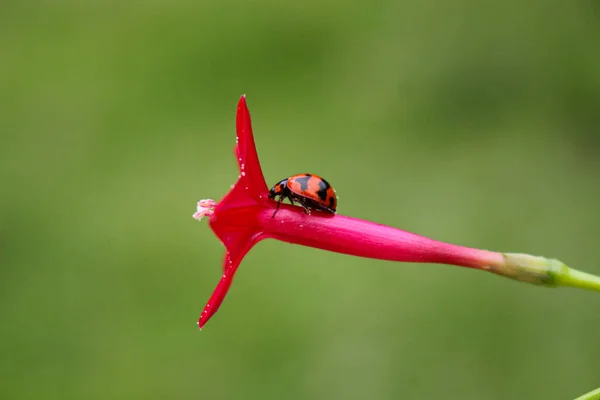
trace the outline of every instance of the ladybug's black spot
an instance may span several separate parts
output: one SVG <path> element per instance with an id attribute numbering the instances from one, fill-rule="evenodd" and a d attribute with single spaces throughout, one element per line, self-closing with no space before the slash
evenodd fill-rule
<path id="1" fill-rule="evenodd" d="M 332 209 L 333 209 L 334 205 L 335 199 L 334 197 L 330 197 L 329 200 L 329 208 Z"/>
<path id="2" fill-rule="evenodd" d="M 295 181 L 300 184 L 302 192 L 308 190 L 308 181 L 310 180 L 310 176 L 304 176 L 306 177 L 296 178 Z"/>
<path id="3" fill-rule="evenodd" d="M 305 175 L 305 176 L 309 177 L 313 176 L 311 174 L 307 173 L 303 175 Z"/>
<path id="4" fill-rule="evenodd" d="M 329 184 L 325 181 L 321 180 L 320 182 L 319 180 L 319 188 L 317 192 L 318 197 L 323 201 L 325 201 L 327 197 L 327 189 L 329 188 Z"/>

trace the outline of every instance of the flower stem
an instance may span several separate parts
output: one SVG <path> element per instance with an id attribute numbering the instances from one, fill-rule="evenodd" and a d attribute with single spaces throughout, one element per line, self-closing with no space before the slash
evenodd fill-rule
<path id="1" fill-rule="evenodd" d="M 557 286 L 567 286 L 590 290 L 596 291 L 600 291 L 600 277 L 596 276 L 580 271 L 570 268 L 563 264 L 563 269 L 560 275 L 557 275 L 555 278 L 557 282 Z"/>
<path id="2" fill-rule="evenodd" d="M 596 400 L 600 399 L 600 388 L 594 390 L 576 398 L 575 400 Z"/>
<path id="3" fill-rule="evenodd" d="M 556 287 L 565 286 L 596 291 L 600 291 L 600 277 L 573 269 L 558 260 L 524 254 L 508 253 L 503 253 L 503 258 L 502 262 L 487 267 L 488 271 L 516 280 L 549 287 Z"/>

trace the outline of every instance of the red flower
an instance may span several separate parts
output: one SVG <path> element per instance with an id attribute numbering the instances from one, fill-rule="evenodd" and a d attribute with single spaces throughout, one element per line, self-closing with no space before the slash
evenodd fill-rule
<path id="1" fill-rule="evenodd" d="M 246 253 L 262 239 L 269 238 L 346 254 L 377 259 L 405 262 L 442 263 L 486 270 L 515 279 L 532 283 L 554 286 L 561 284 L 575 286 L 573 279 L 582 279 L 582 275 L 572 276 L 579 271 L 570 270 L 558 261 L 521 254 L 500 253 L 463 247 L 437 241 L 405 231 L 367 221 L 339 215 L 334 215 L 314 210 L 310 215 L 304 213 L 301 207 L 282 204 L 275 218 L 271 218 L 277 204 L 268 198 L 268 192 L 256 151 L 249 112 L 246 105 L 246 99 L 243 95 L 238 104 L 236 120 L 237 135 L 235 151 L 241 174 L 229 193 L 217 204 L 211 200 L 201 200 L 193 217 L 199 220 L 207 216 L 212 229 L 226 247 L 222 277 L 200 316 L 198 323 L 200 329 L 216 313 L 228 291 L 236 271 Z M 600 289 L 600 279 L 594 283 L 592 289 Z"/>

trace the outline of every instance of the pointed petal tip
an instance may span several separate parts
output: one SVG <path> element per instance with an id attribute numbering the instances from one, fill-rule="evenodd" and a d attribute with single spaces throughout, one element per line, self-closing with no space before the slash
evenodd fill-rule
<path id="1" fill-rule="evenodd" d="M 205 318 L 205 312 L 203 312 L 201 316 L 199 318 L 197 323 L 197 327 L 199 331 L 202 331 L 204 328 L 206 324 L 212 315 L 208 317 L 208 319 Z"/>

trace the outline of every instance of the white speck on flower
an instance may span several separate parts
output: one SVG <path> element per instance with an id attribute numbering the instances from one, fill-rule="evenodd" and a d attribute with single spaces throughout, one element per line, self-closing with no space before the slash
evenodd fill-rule
<path id="1" fill-rule="evenodd" d="M 232 189 L 236 186 L 233 184 L 231 186 L 230 184 L 230 189 Z"/>
<path id="2" fill-rule="evenodd" d="M 243 170 L 241 173 L 241 176 L 245 176 L 246 174 Z"/>
<path id="3" fill-rule="evenodd" d="M 242 160 L 242 158 L 238 158 L 238 161 L 241 162 Z"/>
<path id="4" fill-rule="evenodd" d="M 301 228 L 303 228 L 303 225 L 301 224 L 298 226 Z"/>
<path id="5" fill-rule="evenodd" d="M 197 204 L 197 211 L 193 214 L 193 218 L 201 221 L 203 217 L 207 216 L 209 217 L 214 215 L 214 209 L 216 205 L 215 201 L 211 199 L 202 199 Z"/>
<path id="6" fill-rule="evenodd" d="M 243 162 L 241 165 L 241 166 L 242 171 L 245 167 L 245 165 Z"/>

